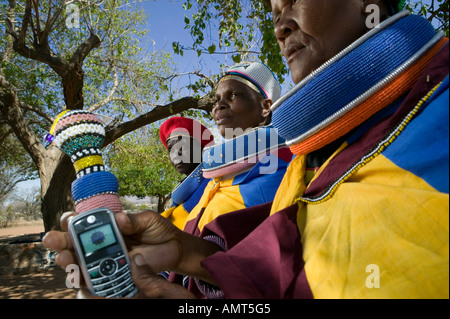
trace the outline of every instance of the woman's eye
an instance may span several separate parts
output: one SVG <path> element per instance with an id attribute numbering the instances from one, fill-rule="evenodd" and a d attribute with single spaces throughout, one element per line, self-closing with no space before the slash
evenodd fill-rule
<path id="1" fill-rule="evenodd" d="M 274 25 L 277 25 L 280 19 L 280 15 L 278 15 L 274 17 L 273 21 Z"/>

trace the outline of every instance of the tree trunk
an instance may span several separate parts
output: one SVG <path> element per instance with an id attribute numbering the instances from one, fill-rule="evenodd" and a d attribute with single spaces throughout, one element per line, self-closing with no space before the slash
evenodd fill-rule
<path id="1" fill-rule="evenodd" d="M 84 73 L 80 64 L 74 64 L 73 68 L 67 71 L 65 75 L 61 77 L 62 80 L 63 92 L 65 99 L 67 109 L 83 109 L 83 97 Z"/>
<path id="2" fill-rule="evenodd" d="M 162 196 L 158 196 L 158 202 L 157 211 L 158 213 L 162 213 L 164 210 L 164 197 Z"/>
<path id="3" fill-rule="evenodd" d="M 45 231 L 55 230 L 60 230 L 60 218 L 64 212 L 75 210 L 71 190 L 71 184 L 75 179 L 76 177 L 74 168 L 69 156 L 64 154 L 55 148 L 54 152 L 59 152 L 60 154 L 57 159 L 49 157 L 45 158 L 44 163 L 45 167 L 39 170 L 41 181 L 41 209 L 43 217 Z"/>
<path id="4" fill-rule="evenodd" d="M 158 195 L 158 203 L 157 212 L 160 213 L 164 212 L 166 209 L 166 205 L 170 198 L 171 198 L 170 195 L 166 196 L 164 196 Z"/>

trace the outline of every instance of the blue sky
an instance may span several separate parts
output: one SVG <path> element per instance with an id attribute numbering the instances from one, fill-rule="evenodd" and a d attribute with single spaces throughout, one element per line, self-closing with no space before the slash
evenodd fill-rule
<path id="1" fill-rule="evenodd" d="M 173 53 L 172 42 L 179 42 L 183 45 L 189 45 L 192 41 L 189 31 L 185 29 L 185 24 L 184 19 L 185 15 L 191 18 L 191 13 L 182 8 L 183 0 L 167 0 L 161 1 L 147 0 L 142 4 L 145 11 L 148 15 L 148 26 L 150 31 L 148 40 L 154 40 L 154 50 L 164 50 Z M 173 54 L 173 59 L 177 66 L 179 72 L 189 72 L 195 69 L 200 71 L 205 75 L 210 76 L 221 72 L 220 64 L 228 62 L 224 55 L 216 56 L 211 56 L 204 53 L 199 59 L 196 53 L 185 49 L 183 57 Z M 227 60 L 232 64 L 231 56 Z"/>
<path id="2" fill-rule="evenodd" d="M 183 45 L 189 45 L 192 41 L 189 31 L 184 29 L 185 27 L 184 18 L 186 14 L 191 19 L 191 13 L 184 10 L 182 5 L 185 0 L 145 0 L 142 4 L 144 10 L 149 16 L 147 22 L 150 31 L 149 35 L 148 44 L 153 45 L 151 40 L 155 40 L 153 49 L 158 50 L 164 50 L 173 53 L 172 42 L 179 42 Z M 208 76 L 222 72 L 219 66 L 223 64 L 232 66 L 233 62 L 230 55 L 213 55 L 203 54 L 199 59 L 196 53 L 185 50 L 183 57 L 173 54 L 173 58 L 178 68 L 178 72 L 189 72 L 195 69 Z M 286 75 L 283 86 L 283 94 L 287 92 L 292 85 L 290 75 Z M 430 4 L 432 0 L 423 0 L 423 3 Z M 411 3 L 420 2 L 419 0 L 412 0 Z"/>

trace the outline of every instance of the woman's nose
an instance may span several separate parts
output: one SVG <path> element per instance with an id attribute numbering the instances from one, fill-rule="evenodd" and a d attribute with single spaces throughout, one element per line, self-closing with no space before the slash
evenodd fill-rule
<path id="1" fill-rule="evenodd" d="M 296 22 L 292 19 L 291 19 L 287 13 L 281 13 L 275 22 L 275 30 L 274 28 L 276 39 L 280 42 L 282 42 L 295 30 L 296 26 Z"/>
<path id="2" fill-rule="evenodd" d="M 218 100 L 215 104 L 212 111 L 213 113 L 213 115 L 216 111 L 224 109 L 230 106 L 224 101 L 221 99 L 222 100 Z"/>

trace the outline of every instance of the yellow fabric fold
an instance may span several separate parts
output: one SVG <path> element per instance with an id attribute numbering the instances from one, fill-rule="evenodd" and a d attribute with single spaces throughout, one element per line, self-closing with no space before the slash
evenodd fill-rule
<path id="1" fill-rule="evenodd" d="M 219 178 L 215 178 L 208 183 L 202 196 L 198 204 L 193 208 L 186 221 L 186 223 L 196 218 L 202 211 L 205 208 L 198 224 L 199 231 L 202 231 L 204 226 L 219 216 L 226 213 L 243 209 L 246 207 L 240 191 L 239 185 L 232 185 L 234 178 L 231 178 L 223 181 Z"/>
<path id="2" fill-rule="evenodd" d="M 449 298 L 449 198 L 448 194 L 438 192 L 422 179 L 411 173 L 398 167 L 381 154 L 360 169 L 338 188 L 329 199 L 319 204 L 299 203 L 298 224 L 303 246 L 303 255 L 307 279 L 315 298 Z M 280 188 L 286 194 L 291 205 L 295 202 L 292 195 L 303 188 L 300 169 L 300 173 L 293 173 L 300 168 L 293 168 L 292 176 L 284 179 Z M 279 194 L 276 205 L 289 206 Z M 303 165 L 302 159 L 298 159 L 296 164 Z M 276 206 L 273 211 L 280 210 Z"/>
<path id="3" fill-rule="evenodd" d="M 189 214 L 184 208 L 183 204 L 178 206 L 170 208 L 162 213 L 160 215 L 168 219 L 178 228 L 182 230 L 185 224 L 186 220 L 189 215 Z"/>

